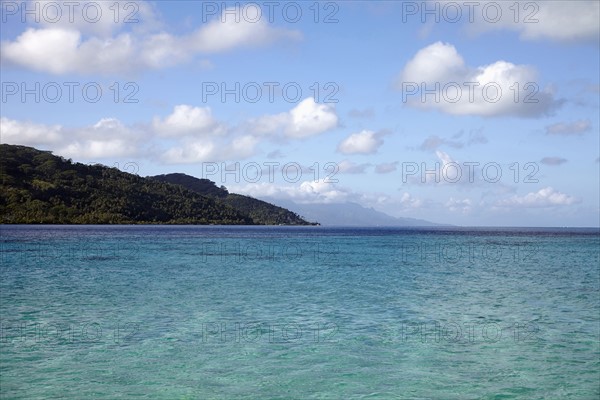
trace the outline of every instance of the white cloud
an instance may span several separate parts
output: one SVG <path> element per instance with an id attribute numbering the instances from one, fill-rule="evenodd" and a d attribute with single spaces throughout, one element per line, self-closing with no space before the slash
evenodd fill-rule
<path id="1" fill-rule="evenodd" d="M 338 122 L 338 118 L 334 107 L 327 104 L 319 104 L 315 102 L 313 98 L 306 98 L 290 111 L 274 115 L 268 115 L 249 121 L 251 131 L 256 134 L 282 134 L 290 138 L 305 138 L 323 133 L 337 127 Z"/>
<path id="2" fill-rule="evenodd" d="M 58 143 L 62 139 L 63 131 L 63 127 L 59 125 L 50 126 L 42 124 L 38 124 L 30 122 L 23 122 L 3 117 L 0 120 L 0 142 L 8 144 L 13 144 L 33 146 L 38 146 L 47 144 Z"/>
<path id="3" fill-rule="evenodd" d="M 209 107 L 195 107 L 188 105 L 178 105 L 174 107 L 173 112 L 163 120 L 159 118 L 155 117 L 153 121 L 153 127 L 158 134 L 164 136 L 201 135 L 219 135 L 226 132 L 226 127 L 215 120 Z"/>
<path id="4" fill-rule="evenodd" d="M 134 155 L 139 152 L 140 134 L 113 118 L 105 118 L 92 125 L 79 128 L 68 128 L 58 125 L 50 126 L 14 120 L 3 117 L 1 121 L 1 139 L 2 143 L 25 145 L 45 148 L 49 147 L 61 156 L 86 159 L 93 159 Z"/>
<path id="5" fill-rule="evenodd" d="M 313 98 L 307 98 L 301 102 L 294 108 L 290 112 L 291 120 L 291 124 L 287 127 L 286 132 L 288 136 L 296 138 L 302 138 L 325 132 L 336 127 L 338 122 L 338 118 L 336 114 L 333 106 L 322 104 L 317 104 Z"/>
<path id="6" fill-rule="evenodd" d="M 15 120 L 4 117 L 0 118 L 0 139 L 1 143 L 33 146 L 51 150 L 60 155 L 80 159 L 95 159 L 121 157 L 126 156 L 155 158 L 164 163 L 177 164 L 245 159 L 255 154 L 261 138 L 249 134 L 233 135 L 228 129 L 213 118 L 210 109 L 181 105 L 175 107 L 173 112 L 164 119 L 154 118 L 153 123 L 142 123 L 129 126 L 114 118 L 104 118 L 91 125 L 67 128 L 59 125 L 52 126 Z"/>
<path id="7" fill-rule="evenodd" d="M 195 163 L 245 159 L 255 154 L 258 139 L 252 136 L 247 135 L 231 139 L 230 144 L 223 141 L 216 142 L 210 139 L 190 140 L 184 140 L 182 144 L 171 147 L 162 153 L 159 158 L 162 163 L 169 164 L 191 164 Z"/>
<path id="8" fill-rule="evenodd" d="M 108 158 L 128 156 L 135 154 L 137 151 L 136 146 L 124 139 L 104 139 L 98 140 L 90 139 L 88 140 L 77 141 L 62 148 L 57 151 L 59 155 L 67 157 L 90 159 Z"/>
<path id="9" fill-rule="evenodd" d="M 469 198 L 461 199 L 455 199 L 451 196 L 445 205 L 448 210 L 452 212 L 459 212 L 463 214 L 467 214 L 471 212 L 473 203 Z"/>
<path id="10" fill-rule="evenodd" d="M 541 89 L 536 82 L 537 74 L 531 66 L 517 65 L 501 60 L 488 65 L 473 68 L 466 65 L 463 59 L 451 44 L 436 42 L 418 51 L 412 59 L 408 61 L 399 76 L 396 87 L 403 92 L 403 102 L 412 107 L 427 109 L 435 109 L 452 115 L 470 115 L 491 116 L 510 115 L 524 117 L 535 117 L 547 114 L 554 110 L 561 102 L 555 101 L 551 89 Z"/>
<path id="11" fill-rule="evenodd" d="M 226 158 L 233 159 L 242 159 L 247 158 L 254 155 L 256 146 L 259 142 L 258 138 L 251 135 L 245 135 L 233 139 L 230 146 L 227 149 Z"/>
<path id="12" fill-rule="evenodd" d="M 189 47 L 204 53 L 211 53 L 229 50 L 236 47 L 261 45 L 269 43 L 279 39 L 298 40 L 302 38 L 301 34 L 297 31 L 291 31 L 270 27 L 263 18 L 255 22 L 245 18 L 236 19 L 229 16 L 223 22 L 223 18 L 214 19 L 202 28 L 198 30 L 187 39 L 190 43 Z M 236 8 L 228 8 L 223 10 L 223 15 L 228 12 L 243 12 Z"/>
<path id="13" fill-rule="evenodd" d="M 303 204 L 320 203 L 342 203 L 351 200 L 356 196 L 348 189 L 342 188 L 333 183 L 322 180 L 318 181 L 304 181 L 298 185 L 290 186 L 284 186 L 265 182 L 253 183 L 242 186 L 233 186 L 229 189 L 233 192 L 260 198 L 270 197 L 278 199 L 284 199 Z"/>
<path id="14" fill-rule="evenodd" d="M 76 30 L 86 34 L 107 37 L 128 25 L 137 29 L 141 26 L 157 27 L 159 23 L 151 4 L 145 1 L 120 0 L 110 1 L 88 1 L 88 0 L 73 2 L 69 4 L 61 1 L 47 0 L 28 0 L 27 10 L 37 10 L 39 17 L 39 26 Z M 16 13 L 14 18 L 20 18 L 20 14 Z"/>
<path id="15" fill-rule="evenodd" d="M 418 51 L 406 64 L 400 76 L 402 82 L 427 82 L 450 81 L 460 79 L 465 76 L 468 72 L 464 59 L 458 53 L 454 46 L 440 42 L 436 42 Z"/>
<path id="16" fill-rule="evenodd" d="M 404 192 L 400 198 L 399 202 L 401 206 L 405 209 L 414 209 L 421 208 L 423 205 L 423 201 L 420 199 L 414 197 L 410 194 L 408 192 Z"/>
<path id="17" fill-rule="evenodd" d="M 227 187 L 231 192 L 243 194 L 264 199 L 287 200 L 300 204 L 334 204 L 350 202 L 377 209 L 389 208 L 394 215 L 400 212 L 412 212 L 423 208 L 427 204 L 421 199 L 417 198 L 406 192 L 399 197 L 391 197 L 385 194 L 356 192 L 349 188 L 320 180 L 316 181 L 305 181 L 292 186 L 264 182 L 241 185 L 232 185 Z"/>
<path id="18" fill-rule="evenodd" d="M 253 133 L 259 135 L 273 135 L 278 133 L 282 133 L 286 131 L 286 127 L 290 124 L 290 117 L 288 112 L 271 115 L 267 115 L 257 118 L 249 120 L 249 130 Z"/>
<path id="19" fill-rule="evenodd" d="M 581 135 L 591 130 L 591 122 L 588 120 L 579 120 L 572 122 L 561 122 L 546 126 L 546 135 L 561 135 L 565 136 L 576 135 Z"/>
<path id="20" fill-rule="evenodd" d="M 81 23 L 65 24 L 49 24 L 40 28 L 29 28 L 12 41 L 6 40 L 1 42 L 2 61 L 30 69 L 55 74 L 65 74 L 70 73 L 91 74 L 95 73 L 106 74 L 133 72 L 148 68 L 156 69 L 169 67 L 186 61 L 198 54 L 207 54 L 226 51 L 241 47 L 251 47 L 265 45 L 277 40 L 298 40 L 302 35 L 297 31 L 273 28 L 262 19 L 254 23 L 243 19 L 236 23 L 235 19 L 227 17 L 223 23 L 220 18 L 216 18 L 190 34 L 178 36 L 153 29 L 146 31 L 137 24 L 134 30 L 110 36 L 111 31 L 123 28 L 124 24 L 85 24 L 96 27 L 90 31 L 95 35 L 88 36 L 85 29 Z M 145 14 L 152 20 L 152 12 L 145 6 L 140 10 L 146 10 Z M 108 10 L 105 15 L 112 16 L 113 11 Z M 151 23 L 149 28 L 154 28 L 156 24 Z"/>
<path id="21" fill-rule="evenodd" d="M 549 207 L 569 205 L 579 202 L 579 200 L 572 196 L 557 191 L 551 187 L 547 187 L 535 192 L 531 192 L 523 196 L 519 196 L 515 195 L 507 199 L 498 201 L 495 205 L 498 207 L 523 207 L 527 208 L 540 207 Z"/>
<path id="22" fill-rule="evenodd" d="M 112 118 L 105 118 L 90 127 L 71 129 L 65 133 L 62 146 L 57 149 L 57 153 L 68 157 L 90 159 L 109 158 L 138 155 L 141 146 L 142 134 L 122 124 L 118 119 Z"/>
<path id="23" fill-rule="evenodd" d="M 76 62 L 76 57 L 73 50 L 80 44 L 81 36 L 79 32 L 75 31 L 56 28 L 54 29 L 37 29 L 29 28 L 23 33 L 13 42 L 3 41 L 1 47 L 3 59 L 28 68 L 45 71 L 57 74 L 63 73 L 68 71 L 69 65 L 73 66 Z"/>
<path id="24" fill-rule="evenodd" d="M 105 134 L 111 131 L 122 131 L 126 129 L 125 125 L 122 124 L 122 122 L 115 118 L 103 118 L 96 123 L 91 127 L 99 134 Z"/>
<path id="25" fill-rule="evenodd" d="M 338 151 L 343 154 L 374 154 L 384 142 L 381 136 L 383 134 L 368 130 L 364 130 L 360 132 L 352 134 L 341 142 L 338 146 Z"/>
<path id="26" fill-rule="evenodd" d="M 319 182 L 309 181 L 302 182 L 298 190 L 301 195 L 303 195 L 312 202 L 327 203 L 337 203 L 346 201 L 348 197 L 348 192 L 336 188 L 335 184 L 326 182 L 323 180 L 317 181 Z"/>
<path id="27" fill-rule="evenodd" d="M 204 140 L 202 141 L 188 142 L 185 147 L 176 146 L 169 149 L 162 154 L 160 158 L 163 163 L 170 164 L 186 164 L 203 162 L 208 161 L 215 161 L 215 146 L 210 140 Z"/>
<path id="28" fill-rule="evenodd" d="M 299 204 L 334 204 L 351 202 L 360 204 L 364 207 L 372 207 L 376 209 L 389 208 L 395 213 L 400 212 L 409 212 L 421 209 L 426 205 L 422 199 L 417 198 L 406 192 L 399 197 L 393 197 L 380 193 L 369 193 L 357 192 L 334 183 L 318 180 L 320 181 L 305 181 L 291 186 L 265 182 L 251 183 L 236 186 L 232 185 L 227 187 L 231 192 L 243 194 L 258 198 L 292 201 Z"/>
<path id="29" fill-rule="evenodd" d="M 169 148 L 160 155 L 159 160 L 166 164 L 190 164 L 204 162 L 211 162 L 231 160 L 240 160 L 250 157 L 255 154 L 257 146 L 259 142 L 258 138 L 250 135 L 228 138 L 222 138 L 218 141 L 206 138 L 198 139 L 186 138 L 179 144 Z"/>
<path id="30" fill-rule="evenodd" d="M 478 1 L 474 14 L 474 23 L 468 25 L 472 33 L 501 30 L 512 30 L 520 33 L 520 37 L 525 40 L 534 40 L 547 39 L 564 42 L 576 41 L 581 42 L 598 42 L 600 31 L 600 3 L 596 0 L 561 1 L 547 1 L 533 2 L 526 0 L 519 0 L 510 2 Z M 496 21 L 496 8 L 501 8 L 501 17 Z M 467 20 L 466 8 L 464 20 Z M 444 0 L 442 4 L 449 1 Z M 488 12 L 483 11 L 488 8 Z"/>
<path id="31" fill-rule="evenodd" d="M 137 64 L 136 69 L 146 68 L 155 69 L 167 68 L 187 61 L 192 58 L 195 52 L 186 45 L 185 39 L 161 32 L 138 39 L 132 52 L 136 52 L 133 56 L 138 60 L 133 62 Z M 124 68 L 132 68 L 125 66 Z"/>

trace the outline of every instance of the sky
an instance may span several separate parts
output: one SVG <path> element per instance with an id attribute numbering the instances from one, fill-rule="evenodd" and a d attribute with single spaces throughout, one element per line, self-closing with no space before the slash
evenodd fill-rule
<path id="1" fill-rule="evenodd" d="M 292 200 L 298 203 L 357 203 L 397 217 L 410 217 L 463 226 L 600 226 L 600 81 L 600 2 L 596 1 L 401 1 L 276 1 L 254 2 L 168 1 L 1 1 L 1 143 L 32 146 L 83 163 L 100 163 L 144 176 L 180 172 L 212 180 L 234 192 L 272 200 Z"/>

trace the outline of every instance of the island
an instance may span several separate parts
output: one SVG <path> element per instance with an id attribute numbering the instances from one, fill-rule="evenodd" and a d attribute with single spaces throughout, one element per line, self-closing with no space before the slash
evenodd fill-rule
<path id="1" fill-rule="evenodd" d="M 0 223 L 7 224 L 174 224 L 223 225 L 317 225 L 284 208 L 247 196 L 229 193 L 225 187 L 219 187 L 212 181 L 183 174 L 174 174 L 144 177 L 99 164 L 91 165 L 80 163 L 55 155 L 51 152 L 24 146 L 0 144 Z"/>

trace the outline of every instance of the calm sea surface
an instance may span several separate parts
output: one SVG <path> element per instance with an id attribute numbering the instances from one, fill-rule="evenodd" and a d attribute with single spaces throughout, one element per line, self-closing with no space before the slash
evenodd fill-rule
<path id="1" fill-rule="evenodd" d="M 0 226 L 0 399 L 244 399 L 598 399 L 600 395 L 600 235 L 598 229 L 366 229 L 310 227 Z"/>

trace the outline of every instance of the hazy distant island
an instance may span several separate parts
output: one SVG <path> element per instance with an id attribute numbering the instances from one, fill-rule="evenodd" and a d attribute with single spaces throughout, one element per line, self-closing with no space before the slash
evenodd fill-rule
<path id="1" fill-rule="evenodd" d="M 180 174 L 161 175 L 154 177 L 143 177 L 99 164 L 89 165 L 74 162 L 46 151 L 38 150 L 30 147 L 2 144 L 0 148 L 0 222 L 6 224 L 203 224 L 236 225 L 314 225 L 291 211 L 254 198 L 230 193 L 223 187 L 219 188 L 211 181 Z"/>
<path id="2" fill-rule="evenodd" d="M 349 227 L 422 227 L 445 226 L 450 226 L 452 225 L 435 223 L 427 220 L 405 217 L 394 217 L 385 213 L 369 208 L 364 207 L 359 204 L 350 202 L 340 203 L 316 204 L 300 204 L 287 200 L 276 200 L 277 204 L 303 216 L 307 221 L 319 221 L 319 225 L 326 226 Z M 275 201 L 275 199 L 263 198 L 266 201 Z"/>

